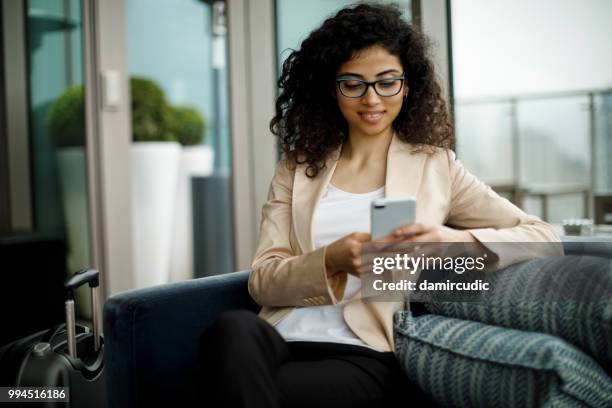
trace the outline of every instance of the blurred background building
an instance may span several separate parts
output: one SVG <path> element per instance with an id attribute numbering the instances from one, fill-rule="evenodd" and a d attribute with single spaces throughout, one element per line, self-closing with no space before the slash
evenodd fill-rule
<path id="1" fill-rule="evenodd" d="M 0 269 L 24 284 L 36 284 L 39 275 L 60 276 L 89 265 L 101 269 L 105 295 L 133 288 L 248 268 L 256 245 L 261 210 L 278 156 L 277 145 L 267 126 L 273 114 L 277 77 L 284 57 L 327 17 L 353 1 L 331 0 L 1 0 L 0 110 Z M 590 218 L 597 224 L 612 224 L 612 44 L 612 2 L 604 0 L 568 1 L 542 0 L 397 0 L 406 18 L 433 38 L 437 70 L 454 113 L 458 156 L 471 171 L 516 204 L 554 224 L 572 218 Z"/>

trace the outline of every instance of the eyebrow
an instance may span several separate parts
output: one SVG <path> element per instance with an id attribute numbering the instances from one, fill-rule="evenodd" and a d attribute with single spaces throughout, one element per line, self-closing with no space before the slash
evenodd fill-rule
<path id="1" fill-rule="evenodd" d="M 364 76 L 360 74 L 348 72 L 344 72 L 339 75 L 339 77 L 343 77 L 346 76 L 363 78 Z M 375 76 L 380 76 L 391 73 L 399 73 L 401 72 L 396 69 L 390 69 L 379 73 Z"/>

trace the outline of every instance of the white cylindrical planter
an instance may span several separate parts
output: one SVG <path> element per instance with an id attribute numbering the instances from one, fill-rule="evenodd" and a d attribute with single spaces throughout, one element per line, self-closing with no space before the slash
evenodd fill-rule
<path id="1" fill-rule="evenodd" d="M 172 229 L 172 223 L 174 215 L 175 198 L 181 147 L 177 142 L 137 142 L 132 144 L 131 159 L 132 175 L 132 208 L 135 287 L 139 288 L 167 283 L 169 279 Z"/>
<path id="2" fill-rule="evenodd" d="M 189 146 L 182 149 L 180 163 L 173 232 L 170 278 L 171 282 L 181 281 L 193 278 L 193 222 L 191 177 L 196 176 L 208 176 L 213 173 L 214 151 L 210 146 Z"/>
<path id="3" fill-rule="evenodd" d="M 89 242 L 87 186 L 86 182 L 87 176 L 85 152 L 83 147 L 66 147 L 58 149 L 56 156 L 57 160 L 60 186 L 62 194 L 62 202 L 66 228 L 68 251 L 67 261 L 68 273 L 72 274 L 82 268 L 91 267 Z M 83 285 L 75 292 L 76 304 L 78 314 L 87 319 L 91 318 L 91 304 L 89 288 Z"/>

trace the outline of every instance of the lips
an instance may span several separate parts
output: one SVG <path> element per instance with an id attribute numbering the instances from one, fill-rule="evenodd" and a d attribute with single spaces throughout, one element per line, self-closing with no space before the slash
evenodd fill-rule
<path id="1" fill-rule="evenodd" d="M 383 111 L 375 111 L 371 112 L 358 112 L 359 116 L 366 122 L 370 124 L 374 124 L 380 121 L 382 118 L 385 112 Z"/>

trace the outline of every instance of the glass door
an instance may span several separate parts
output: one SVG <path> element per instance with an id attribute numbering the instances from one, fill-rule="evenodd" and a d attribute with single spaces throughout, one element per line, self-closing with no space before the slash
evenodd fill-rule
<path id="1" fill-rule="evenodd" d="M 32 167 L 35 230 L 42 233 L 57 234 L 65 237 L 67 245 L 67 270 L 74 271 L 89 266 L 90 261 L 85 142 L 81 8 L 81 0 L 29 0 L 27 4 L 27 14 L 29 113 Z"/>
<path id="2" fill-rule="evenodd" d="M 170 2 L 165 0 L 125 0 L 129 76 L 131 85 L 133 142 L 132 147 L 132 207 L 136 285 L 140 287 L 214 274 L 226 273 L 234 270 L 233 258 L 231 179 L 231 151 L 229 123 L 226 6 L 224 1 L 177 0 Z"/>
<path id="3" fill-rule="evenodd" d="M 5 123 L 7 132 L 0 137 L 8 161 L 0 167 L 1 179 L 11 181 L 9 187 L 0 189 L 4 194 L 4 221 L 0 230 L 0 269 L 3 273 L 0 297 L 0 318 L 8 329 L 1 332 L 0 345 L 64 321 L 63 303 L 65 296 L 63 285 L 66 276 L 91 265 L 85 138 L 83 89 L 82 18 L 82 5 L 80 0 L 19 0 L 3 3 L 1 17 L 4 28 L 1 80 L 11 91 L 4 94 Z M 85 287 L 76 293 L 77 315 L 85 319 L 91 318 L 89 293 Z M 19 167 L 7 163 L 19 156 Z M 15 220 L 18 213 L 26 222 Z M 16 109 L 23 102 L 23 109 Z"/>

